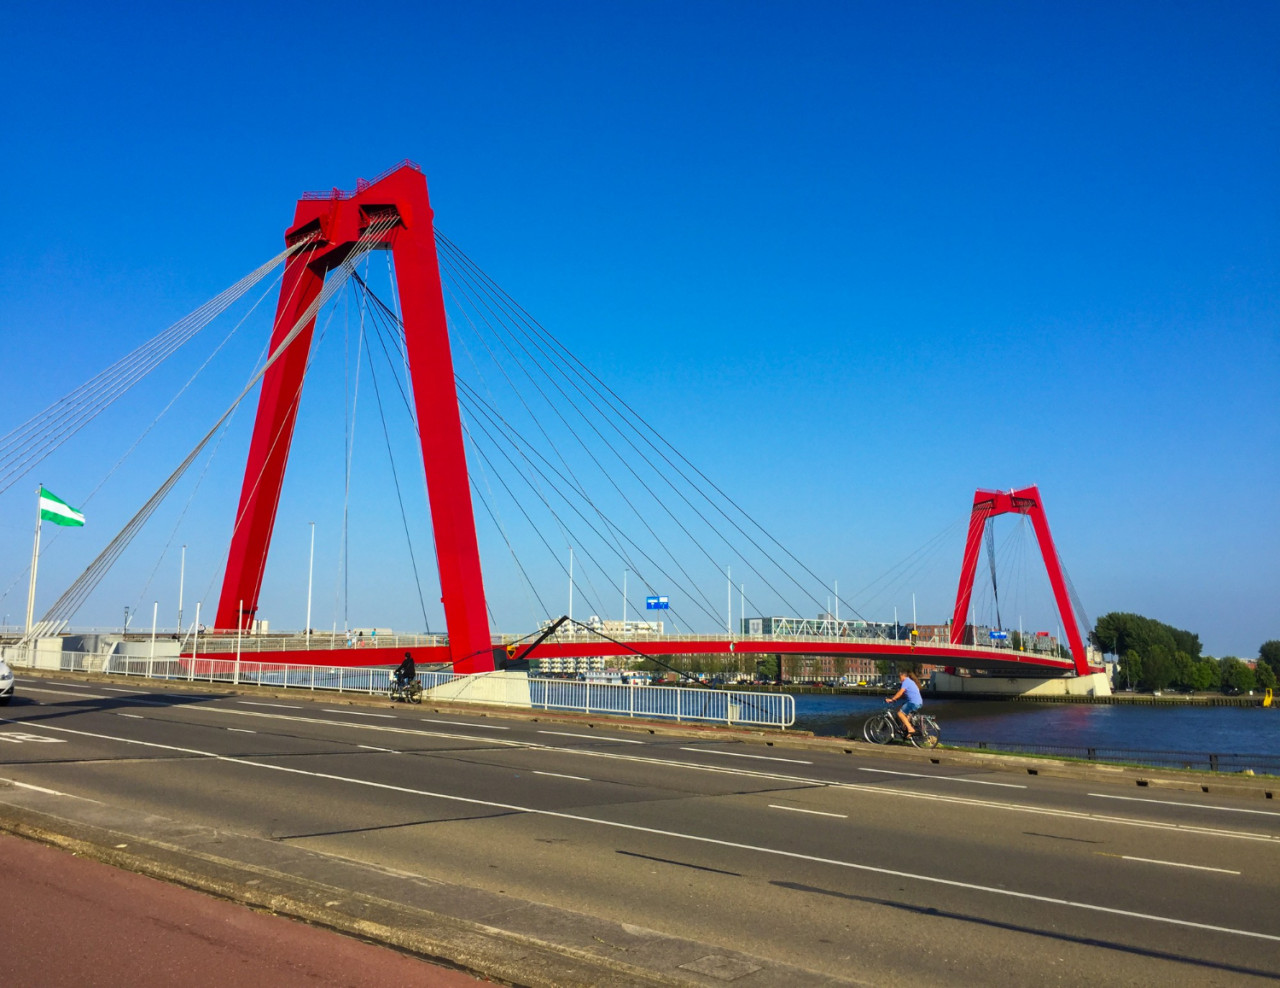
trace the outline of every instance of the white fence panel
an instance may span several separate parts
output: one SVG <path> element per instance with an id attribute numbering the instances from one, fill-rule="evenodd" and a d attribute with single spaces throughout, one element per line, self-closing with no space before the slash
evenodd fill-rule
<path id="1" fill-rule="evenodd" d="M 795 723 L 794 697 L 788 694 L 728 691 L 697 688 L 610 683 L 529 677 L 521 673 L 489 673 L 466 675 L 437 672 L 419 673 L 425 698 L 530 709 L 569 711 L 683 722 L 704 722 L 785 729 Z M 255 686 L 362 693 L 367 695 L 388 694 L 391 681 L 390 668 L 278 664 L 231 657 L 171 657 L 89 653 L 12 646 L 4 649 L 4 659 L 18 667 Z"/>

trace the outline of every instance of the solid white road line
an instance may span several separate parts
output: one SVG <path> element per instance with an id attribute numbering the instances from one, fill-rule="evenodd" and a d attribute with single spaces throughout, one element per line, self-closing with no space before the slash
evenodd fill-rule
<path id="1" fill-rule="evenodd" d="M 323 712 L 327 712 L 344 715 L 390 719 L 396 719 L 394 715 L 387 714 L 369 713 L 328 708 L 322 708 Z"/>
<path id="2" fill-rule="evenodd" d="M 227 730 L 231 732 L 252 734 L 256 734 L 257 732 L 249 729 L 237 728 L 227 728 Z"/>
<path id="3" fill-rule="evenodd" d="M 717 846 L 886 876 L 899 880 L 963 889 L 993 896 L 1010 898 L 1200 930 L 1280 943 L 1280 935 L 1210 924 L 991 886 L 791 851 L 569 813 L 425 790 L 268 763 L 201 750 L 118 737 L 39 723 L 39 729 L 206 757 L 218 761 L 266 770 L 465 804 L 552 818 L 667 838 Z"/>
<path id="4" fill-rule="evenodd" d="M 687 747 L 681 747 L 680 750 L 693 752 L 752 759 L 792 763 L 806 765 L 814 764 L 809 761 L 771 756 L 755 755 L 743 753 L 727 752 L 707 748 Z"/>
<path id="5" fill-rule="evenodd" d="M 873 773 L 929 779 L 933 780 L 1011 788 L 1026 789 L 1027 785 L 994 782 L 923 773 L 916 773 L 861 767 L 858 771 Z"/>
<path id="6" fill-rule="evenodd" d="M 423 723 L 439 723 L 454 726 L 473 727 L 478 729 L 497 730 L 507 731 L 511 728 L 504 726 L 463 722 L 457 722 L 453 721 L 428 718 L 421 718 Z"/>
<path id="7" fill-rule="evenodd" d="M 594 780 L 583 777 L 558 773 L 539 771 L 535 771 L 531 774 L 542 776 L 546 776 L 577 781 L 585 781 L 589 782 Z"/>
<path id="8" fill-rule="evenodd" d="M 80 689 L 88 689 L 95 688 L 87 684 L 79 684 L 63 682 L 55 680 L 51 681 L 42 679 L 28 679 L 25 678 L 16 680 L 22 684 L 43 683 L 47 683 L 52 682 L 67 688 Z"/>
<path id="9" fill-rule="evenodd" d="M 1240 871 L 1228 869 L 1153 859 L 1128 855 L 1106 855 L 1108 856 L 1117 857 L 1123 860 L 1176 867 L 1235 875 L 1241 875 Z"/>
<path id="10" fill-rule="evenodd" d="M 146 719 L 140 715 L 131 714 L 127 713 L 118 713 L 117 715 L 121 717 L 132 719 Z"/>
<path id="11" fill-rule="evenodd" d="M 643 744 L 645 742 L 629 739 L 624 739 L 606 736 L 590 735 L 575 733 L 550 731 L 546 730 L 540 730 L 536 733 L 564 737 L 569 737 L 614 743 Z"/>
<path id="12" fill-rule="evenodd" d="M 1091 797 L 1182 807 L 1225 812 L 1232 812 L 1270 816 L 1280 816 L 1280 812 L 1237 807 L 1215 806 L 1186 802 L 1135 797 L 1128 797 L 1109 794 L 1087 793 Z"/>
<path id="13" fill-rule="evenodd" d="M 239 700 L 238 703 L 246 705 L 265 707 L 287 709 L 304 709 L 299 705 L 281 704 L 277 703 L 261 702 Z"/>
<path id="14" fill-rule="evenodd" d="M 387 753 L 399 753 L 397 750 L 381 747 L 361 744 L 357 744 L 356 747 L 363 749 Z"/>
<path id="15" fill-rule="evenodd" d="M 77 799 L 101 805 L 100 801 L 81 796 L 10 779 L 0 779 L 0 782 L 6 783 L 19 788 L 35 791 L 51 795 L 60 796 Z"/>
<path id="16" fill-rule="evenodd" d="M 834 813 L 786 806 L 775 804 L 768 804 L 769 808 L 829 817 L 848 819 L 848 814 Z"/>
<path id="17" fill-rule="evenodd" d="M 488 744 L 502 747 L 552 751 L 582 757 L 626 761 L 653 767 L 678 768 L 700 772 L 826 787 L 836 790 L 951 804 L 1079 821 L 1233 839 L 1280 843 L 1280 836 L 1080 811 L 1035 806 L 962 795 L 923 792 L 795 775 L 780 771 L 698 763 L 584 747 L 560 747 L 535 742 L 428 731 L 413 728 L 353 722 L 336 722 L 321 718 L 240 710 L 228 707 L 202 706 L 198 708 L 182 708 L 182 712 L 208 713 L 373 731 Z M 0 723 L 28 723 L 0 719 Z"/>
<path id="18" fill-rule="evenodd" d="M 104 691 L 138 695 L 147 695 L 147 691 L 141 691 L 107 687 L 101 687 Z"/>
<path id="19" fill-rule="evenodd" d="M 85 693 L 71 693 L 59 690 L 35 687 L 28 687 L 23 690 L 24 693 L 39 693 L 60 696 L 76 697 L 78 699 L 108 699 L 108 697 L 99 694 Z"/>

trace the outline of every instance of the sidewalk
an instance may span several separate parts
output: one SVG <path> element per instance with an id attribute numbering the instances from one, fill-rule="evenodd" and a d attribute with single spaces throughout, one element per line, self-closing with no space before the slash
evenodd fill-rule
<path id="1" fill-rule="evenodd" d="M 97 988 L 142 988 L 180 984 L 190 988 L 223 988 L 228 985 L 270 985 L 274 988 L 372 988 L 461 988 L 487 983 L 457 971 L 439 967 L 395 951 L 111 867 L 22 838 L 0 834 L 0 984 L 14 988 L 93 985 Z"/>

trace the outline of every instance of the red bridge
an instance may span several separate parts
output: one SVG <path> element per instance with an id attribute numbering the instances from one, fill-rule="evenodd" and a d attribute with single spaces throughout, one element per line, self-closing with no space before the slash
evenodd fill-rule
<path id="1" fill-rule="evenodd" d="M 300 247 L 288 260 L 272 337 L 272 352 L 290 346 L 264 377 L 216 622 L 217 629 L 248 628 L 256 613 L 315 321 L 314 305 L 328 272 L 343 262 L 358 244 L 391 250 L 395 261 L 409 368 L 411 374 L 448 631 L 448 643 L 417 650 L 425 661 L 450 661 L 458 672 L 488 671 L 528 651 L 518 646 L 508 649 L 490 635 L 433 225 L 424 175 L 407 162 L 374 182 L 361 184 L 355 191 L 306 196 L 298 202 L 294 222 L 285 235 L 285 244 Z M 644 636 L 626 644 L 648 655 L 712 654 L 796 654 L 896 658 L 957 667 L 1085 674 L 1091 670 L 1037 488 L 976 492 L 952 621 L 952 641 L 945 644 L 850 638 Z M 981 540 L 988 520 L 1008 511 L 1027 515 L 1032 521 L 1070 647 L 1069 658 L 964 643 L 973 630 L 966 623 Z M 554 637 L 538 644 L 538 656 L 627 655 L 614 641 Z M 397 661 L 394 648 L 384 656 L 367 649 L 358 653 L 359 662 Z M 280 653 L 280 662 L 306 654 Z"/>
<path id="2" fill-rule="evenodd" d="M 407 162 L 349 192 L 310 193 L 298 201 L 282 254 L 167 331 L 161 344 L 141 348 L 120 363 L 136 379 L 181 343 L 166 336 L 201 317 L 206 322 L 282 261 L 285 265 L 266 362 L 204 439 L 27 637 L 61 628 L 168 491 L 260 379 L 261 386 L 212 634 L 199 643 L 216 650 L 254 628 L 319 311 L 335 290 L 349 281 L 360 285 L 369 316 L 385 319 L 402 360 L 428 497 L 447 636 L 414 647 L 418 660 L 450 663 L 458 672 L 485 672 L 533 657 L 721 655 L 801 655 L 885 658 L 1004 673 L 1075 674 L 1094 672 L 1038 489 L 975 492 L 948 641 L 899 639 L 876 634 L 873 626 L 837 635 L 588 635 L 576 629 L 511 641 L 492 634 L 482 571 L 461 409 L 467 409 L 467 437 L 475 451 L 478 435 L 494 430 L 519 454 L 485 472 L 505 486 L 509 478 L 548 486 L 563 481 L 565 503 L 631 575 L 646 573 L 645 584 L 694 578 L 681 560 L 663 564 L 604 513 L 559 452 L 541 454 L 455 373 L 442 274 L 442 257 L 455 286 L 461 281 L 481 297 L 476 319 L 506 319 L 523 334 L 502 342 L 514 356 L 519 348 L 548 364 L 570 365 L 577 361 L 435 229 L 425 178 L 417 166 Z M 811 601 L 822 581 L 767 533 L 759 536 L 744 512 L 689 461 L 651 440 L 653 430 L 599 379 L 581 372 L 582 386 L 542 395 L 557 415 L 575 402 L 626 409 L 630 431 L 611 425 L 629 446 L 612 470 L 595 462 L 611 489 L 609 497 L 631 508 L 650 535 L 661 541 L 618 478 L 630 473 L 706 563 L 715 563 L 712 550 L 741 557 L 748 543 Z M 969 614 L 978 557 L 992 518 L 1011 512 L 1031 521 L 1070 651 L 1070 657 L 977 644 Z M 694 487 L 694 500 L 676 491 L 719 540 L 705 546 L 631 467 L 630 460 L 649 457 L 661 483 L 677 476 Z M 399 647 L 309 651 L 293 639 L 270 656 L 270 661 L 373 665 L 399 661 Z M 355 268 L 372 250 L 389 251 L 395 267 L 395 308 L 376 297 Z M 33 420 L 16 433 L 27 444 L 11 456 L 33 463 L 44 426 Z M 100 400 L 85 388 L 68 397 L 78 409 L 111 401 L 118 387 Z M 770 578 L 754 571 L 775 599 L 786 600 Z M 568 574 L 572 601 L 574 540 L 565 534 L 570 547 Z M 553 548 L 530 518 L 530 525 L 547 550 Z M 712 488 L 719 500 L 696 488 L 697 480 Z M 716 619 L 705 593 L 701 612 Z M 562 535 L 567 526 L 552 512 Z"/>

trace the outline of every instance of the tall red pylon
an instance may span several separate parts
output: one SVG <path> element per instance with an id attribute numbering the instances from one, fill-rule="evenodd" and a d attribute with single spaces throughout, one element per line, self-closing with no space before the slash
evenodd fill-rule
<path id="1" fill-rule="evenodd" d="M 978 489 L 975 493 L 951 628 L 951 644 L 963 644 L 981 541 L 990 518 L 1003 513 L 1018 513 L 1026 515 L 1031 519 L 1039 547 L 1044 561 L 1056 603 L 1070 647 L 1076 673 L 1082 676 L 1094 671 L 1088 664 L 1087 652 L 1075 618 L 1062 566 L 1051 535 L 1038 488 L 1034 485 L 1021 490 L 995 491 Z"/>
<path id="2" fill-rule="evenodd" d="M 451 659 L 456 672 L 489 671 L 494 663 L 433 227 L 425 177 L 417 166 L 406 161 L 372 182 L 361 181 L 355 191 L 308 194 L 298 201 L 293 224 L 285 234 L 286 245 L 304 243 L 286 266 L 271 339 L 272 353 L 321 292 L 326 274 L 344 260 L 374 220 L 394 215 L 398 221 L 374 243 L 393 254 L 435 542 Z M 256 614 L 314 328 L 314 315 L 264 376 L 215 624 L 220 629 L 249 628 Z"/>

